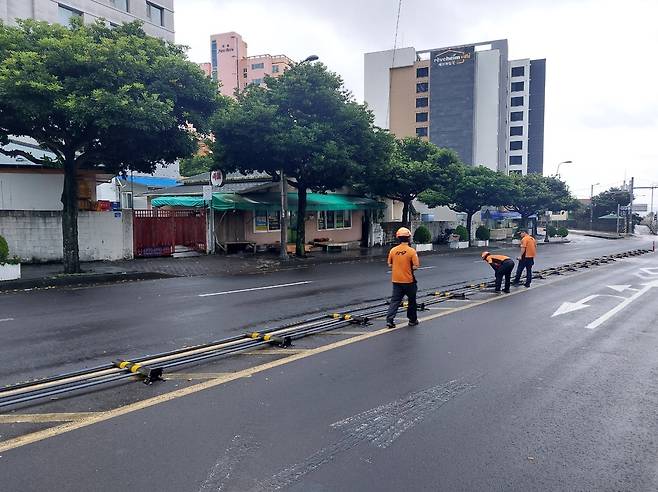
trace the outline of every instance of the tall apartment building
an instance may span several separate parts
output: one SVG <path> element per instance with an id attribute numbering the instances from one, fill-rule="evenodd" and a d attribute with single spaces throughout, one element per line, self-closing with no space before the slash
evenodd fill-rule
<path id="1" fill-rule="evenodd" d="M 33 19 L 68 25 L 72 17 L 81 17 L 86 22 L 93 22 L 101 17 L 113 25 L 139 20 L 144 22 L 143 29 L 147 34 L 174 42 L 174 0 L 0 0 L 0 17 L 6 24 L 14 24 L 16 19 Z"/>
<path id="2" fill-rule="evenodd" d="M 389 129 L 399 137 L 414 136 L 425 138 L 439 146 L 454 149 L 465 164 L 482 165 L 502 172 L 543 172 L 543 137 L 545 60 L 532 60 L 509 61 L 507 39 L 420 51 L 407 48 L 365 54 L 365 100 L 374 112 L 377 126 Z M 525 63 L 528 67 L 523 80 L 516 75 L 512 76 L 511 69 Z"/>
<path id="3" fill-rule="evenodd" d="M 248 56 L 248 46 L 240 34 L 233 32 L 211 35 L 211 77 L 219 83 L 221 93 L 228 96 L 234 96 L 236 89 L 241 90 L 250 84 L 263 84 L 266 75 L 277 77 L 286 71 L 294 62 L 285 55 L 265 55 Z"/>

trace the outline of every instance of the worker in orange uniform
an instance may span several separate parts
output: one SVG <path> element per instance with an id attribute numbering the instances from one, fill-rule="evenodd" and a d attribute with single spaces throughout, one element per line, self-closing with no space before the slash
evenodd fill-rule
<path id="1" fill-rule="evenodd" d="M 518 258 L 518 264 L 515 279 L 513 283 L 515 285 L 519 284 L 524 268 L 526 271 L 526 279 L 524 284 L 526 288 L 530 287 L 532 279 L 532 269 L 536 255 L 536 242 L 534 238 L 525 231 L 520 231 L 521 241 L 520 246 L 521 250 L 521 254 Z"/>
<path id="2" fill-rule="evenodd" d="M 411 232 L 408 228 L 402 227 L 396 232 L 396 236 L 401 243 L 390 250 L 388 257 L 388 264 L 392 271 L 392 277 L 393 291 L 386 319 L 388 328 L 395 328 L 395 317 L 403 298 L 406 295 L 408 299 L 407 316 L 409 320 L 409 326 L 414 326 L 418 325 L 417 311 L 417 284 L 414 272 L 420 266 L 418 255 L 415 249 L 410 246 Z"/>
<path id="3" fill-rule="evenodd" d="M 495 271 L 495 292 L 500 292 L 503 276 L 505 279 L 505 287 L 503 292 L 510 293 L 511 274 L 514 268 L 515 263 L 512 259 L 504 255 L 492 255 L 489 251 L 484 251 L 481 255 L 482 259 L 488 263 Z"/>

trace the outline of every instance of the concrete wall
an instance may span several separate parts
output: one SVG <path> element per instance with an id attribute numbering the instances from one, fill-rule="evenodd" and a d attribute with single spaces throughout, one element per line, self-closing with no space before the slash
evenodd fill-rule
<path id="1" fill-rule="evenodd" d="M 375 125 L 385 129 L 389 129 L 390 73 L 391 68 L 412 66 L 416 59 L 416 50 L 410 47 L 391 50 L 370 53 L 366 53 L 364 57 L 364 99 L 368 106 L 373 112 L 375 116 Z M 408 110 L 413 112 L 413 106 Z"/>
<path id="2" fill-rule="evenodd" d="M 62 261 L 62 244 L 61 213 L 54 211 L 20 211 L 0 211 L 0 235 L 4 236 L 9 245 L 11 255 L 20 256 L 23 260 L 37 262 Z M 113 212 L 80 212 L 78 221 L 80 256 L 81 261 L 116 260 L 133 257 L 133 238 L 132 215 L 119 213 L 117 217 Z"/>
<path id="3" fill-rule="evenodd" d="M 111 0 L 0 0 L 0 18 L 8 24 L 14 24 L 16 18 L 30 18 L 55 23 L 59 21 L 58 8 L 59 3 L 68 8 L 82 12 L 85 22 L 90 23 L 102 18 L 116 24 L 140 20 L 144 22 L 143 30 L 149 35 L 162 38 L 174 42 L 174 19 L 173 0 L 150 0 L 151 3 L 164 9 L 164 27 L 152 22 L 147 17 L 147 3 L 142 0 L 129 2 L 129 12 L 122 11 L 114 7 Z"/>
<path id="4" fill-rule="evenodd" d="M 499 149 L 498 142 L 500 112 L 499 107 L 499 93 L 500 61 L 501 53 L 497 50 L 488 50 L 476 53 L 475 111 L 474 156 L 473 164 L 484 166 L 495 171 L 498 170 Z"/>

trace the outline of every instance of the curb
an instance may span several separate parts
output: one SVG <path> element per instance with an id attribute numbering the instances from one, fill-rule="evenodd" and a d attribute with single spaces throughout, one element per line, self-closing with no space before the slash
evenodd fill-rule
<path id="1" fill-rule="evenodd" d="M 3 281 L 0 285 L 0 292 L 39 289 L 58 287 L 79 286 L 87 286 L 131 281 L 164 279 L 176 277 L 175 275 L 158 272 L 123 272 L 119 273 L 86 274 L 64 275 L 33 279 L 22 279 L 10 281 Z"/>

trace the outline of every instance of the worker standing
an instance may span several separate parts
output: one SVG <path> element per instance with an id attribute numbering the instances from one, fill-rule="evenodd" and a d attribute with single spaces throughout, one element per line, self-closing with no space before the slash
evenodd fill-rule
<path id="1" fill-rule="evenodd" d="M 532 279 L 532 269 L 536 255 L 536 242 L 534 238 L 525 231 L 521 231 L 521 241 L 520 245 L 521 251 L 521 255 L 517 258 L 519 262 L 517 267 L 515 279 L 513 285 L 519 285 L 521 277 L 524 269 L 526 271 L 525 288 L 530 287 Z"/>
<path id="2" fill-rule="evenodd" d="M 489 251 L 484 251 L 481 255 L 482 259 L 488 263 L 495 271 L 495 292 L 500 292 L 503 276 L 505 279 L 505 287 L 503 292 L 510 293 L 511 274 L 514 268 L 514 261 L 510 258 L 504 255 L 492 255 Z"/>
<path id="3" fill-rule="evenodd" d="M 410 246 L 411 233 L 409 229 L 405 227 L 400 227 L 396 233 L 396 236 L 401 243 L 390 250 L 388 257 L 388 264 L 392 271 L 392 282 L 393 288 L 392 295 L 386 319 L 388 328 L 395 328 L 395 317 L 404 296 L 408 298 L 407 316 L 409 320 L 409 326 L 414 326 L 418 325 L 417 311 L 417 284 L 414 272 L 420 265 L 417 251 Z"/>

